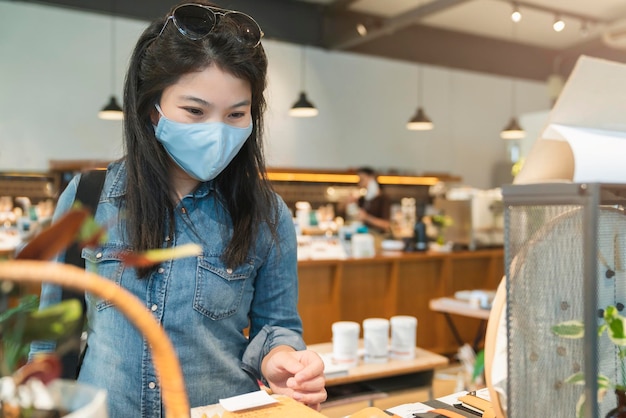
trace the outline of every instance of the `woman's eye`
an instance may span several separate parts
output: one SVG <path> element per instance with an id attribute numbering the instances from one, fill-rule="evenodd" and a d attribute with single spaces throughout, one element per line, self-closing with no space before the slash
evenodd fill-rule
<path id="1" fill-rule="evenodd" d="M 185 108 L 186 111 L 191 114 L 195 116 L 199 116 L 203 114 L 202 110 L 197 108 Z"/>
<path id="2" fill-rule="evenodd" d="M 245 116 L 245 112 L 232 112 L 229 117 L 232 119 L 237 119 L 241 118 Z"/>

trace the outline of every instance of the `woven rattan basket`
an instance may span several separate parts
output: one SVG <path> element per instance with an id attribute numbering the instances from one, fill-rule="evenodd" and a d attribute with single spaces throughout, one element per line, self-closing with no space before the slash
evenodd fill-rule
<path id="1" fill-rule="evenodd" d="M 21 260 L 0 261 L 0 280 L 5 280 L 27 284 L 47 282 L 75 290 L 89 292 L 100 297 L 111 301 L 136 327 L 144 336 L 150 345 L 153 356 L 154 365 L 158 375 L 163 394 L 163 402 L 167 418 L 189 418 L 190 410 L 181 369 L 178 359 L 169 338 L 160 325 L 153 317 L 149 310 L 135 297 L 121 287 L 98 275 L 70 265 L 45 261 Z"/>

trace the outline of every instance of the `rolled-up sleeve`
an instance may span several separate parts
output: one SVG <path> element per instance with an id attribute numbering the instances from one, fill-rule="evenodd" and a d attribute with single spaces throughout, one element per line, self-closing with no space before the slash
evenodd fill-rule
<path id="1" fill-rule="evenodd" d="M 286 328 L 281 327 L 265 326 L 250 342 L 243 355 L 243 367 L 246 371 L 267 384 L 260 371 L 262 362 L 265 356 L 274 348 L 278 346 L 285 345 L 289 346 L 297 350 L 305 350 L 306 346 L 300 334 Z"/>
<path id="2" fill-rule="evenodd" d="M 250 313 L 250 341 L 242 357 L 243 368 L 257 378 L 263 380 L 261 373 L 261 365 L 264 357 L 274 348 L 285 344 L 297 350 L 302 350 L 306 348 L 302 335 L 302 322 L 297 310 L 298 296 L 297 251 L 297 243 L 294 225 L 289 211 L 283 200 L 277 197 L 278 209 L 277 239 L 272 239 L 270 248 L 262 266 L 258 271 L 255 281 L 255 294 Z"/>

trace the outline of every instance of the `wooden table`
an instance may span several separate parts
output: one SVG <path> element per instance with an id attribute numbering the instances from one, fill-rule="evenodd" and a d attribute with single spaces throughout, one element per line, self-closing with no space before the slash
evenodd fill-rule
<path id="1" fill-rule="evenodd" d="M 411 360 L 402 360 L 390 359 L 384 363 L 364 363 L 360 355 L 358 365 L 349 369 L 344 373 L 326 377 L 326 388 L 328 392 L 328 399 L 322 406 L 326 407 L 366 400 L 373 406 L 373 400 L 389 396 L 390 393 L 420 388 L 428 389 L 429 398 L 433 398 L 432 385 L 435 369 L 448 365 L 449 361 L 447 357 L 417 347 L 415 358 Z M 332 343 L 311 344 L 307 348 L 323 355 L 332 354 Z M 358 343 L 363 347 L 363 340 Z"/>
<path id="2" fill-rule="evenodd" d="M 432 311 L 443 313 L 450 329 L 460 347 L 465 344 L 458 331 L 450 315 L 456 315 L 473 318 L 480 319 L 480 323 L 472 346 L 476 353 L 480 341 L 483 337 L 485 332 L 486 322 L 489 318 L 490 313 L 490 309 L 485 309 L 473 306 L 467 301 L 446 297 L 429 300 L 429 306 Z"/>

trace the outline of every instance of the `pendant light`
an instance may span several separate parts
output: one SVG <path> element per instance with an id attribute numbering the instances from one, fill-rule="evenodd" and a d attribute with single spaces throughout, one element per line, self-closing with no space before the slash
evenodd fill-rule
<path id="1" fill-rule="evenodd" d="M 432 130 L 434 126 L 433 122 L 426 115 L 421 104 L 422 104 L 423 93 L 422 80 L 422 70 L 421 66 L 418 66 L 418 107 L 416 112 L 412 118 L 407 122 L 406 127 L 409 130 L 416 130 L 421 131 Z"/>
<path id="2" fill-rule="evenodd" d="M 98 116 L 100 119 L 109 120 L 123 120 L 123 113 L 122 108 L 118 103 L 114 94 L 112 92 L 108 103 L 99 111 Z M 115 59 L 116 54 L 115 45 L 116 38 L 115 37 L 115 26 L 114 1 L 112 1 L 111 22 L 111 40 L 110 51 L 111 57 L 110 61 L 111 65 L 111 92 L 115 90 L 116 81 L 115 74 L 116 70 Z"/>
<path id="3" fill-rule="evenodd" d="M 517 119 L 516 114 L 516 88 L 515 79 L 511 77 L 511 112 L 512 116 L 508 123 L 500 133 L 500 137 L 503 139 L 510 140 L 524 139 L 526 133 L 520 125 Z M 512 37 L 515 41 L 515 22 L 513 22 L 512 31 Z"/>
<path id="4" fill-rule="evenodd" d="M 305 86 L 305 71 L 306 67 L 305 56 L 305 51 L 304 46 L 301 50 L 301 91 L 298 99 L 291 108 L 288 112 L 290 116 L 297 117 L 313 117 L 318 115 L 319 111 L 307 98 L 304 86 Z"/>

